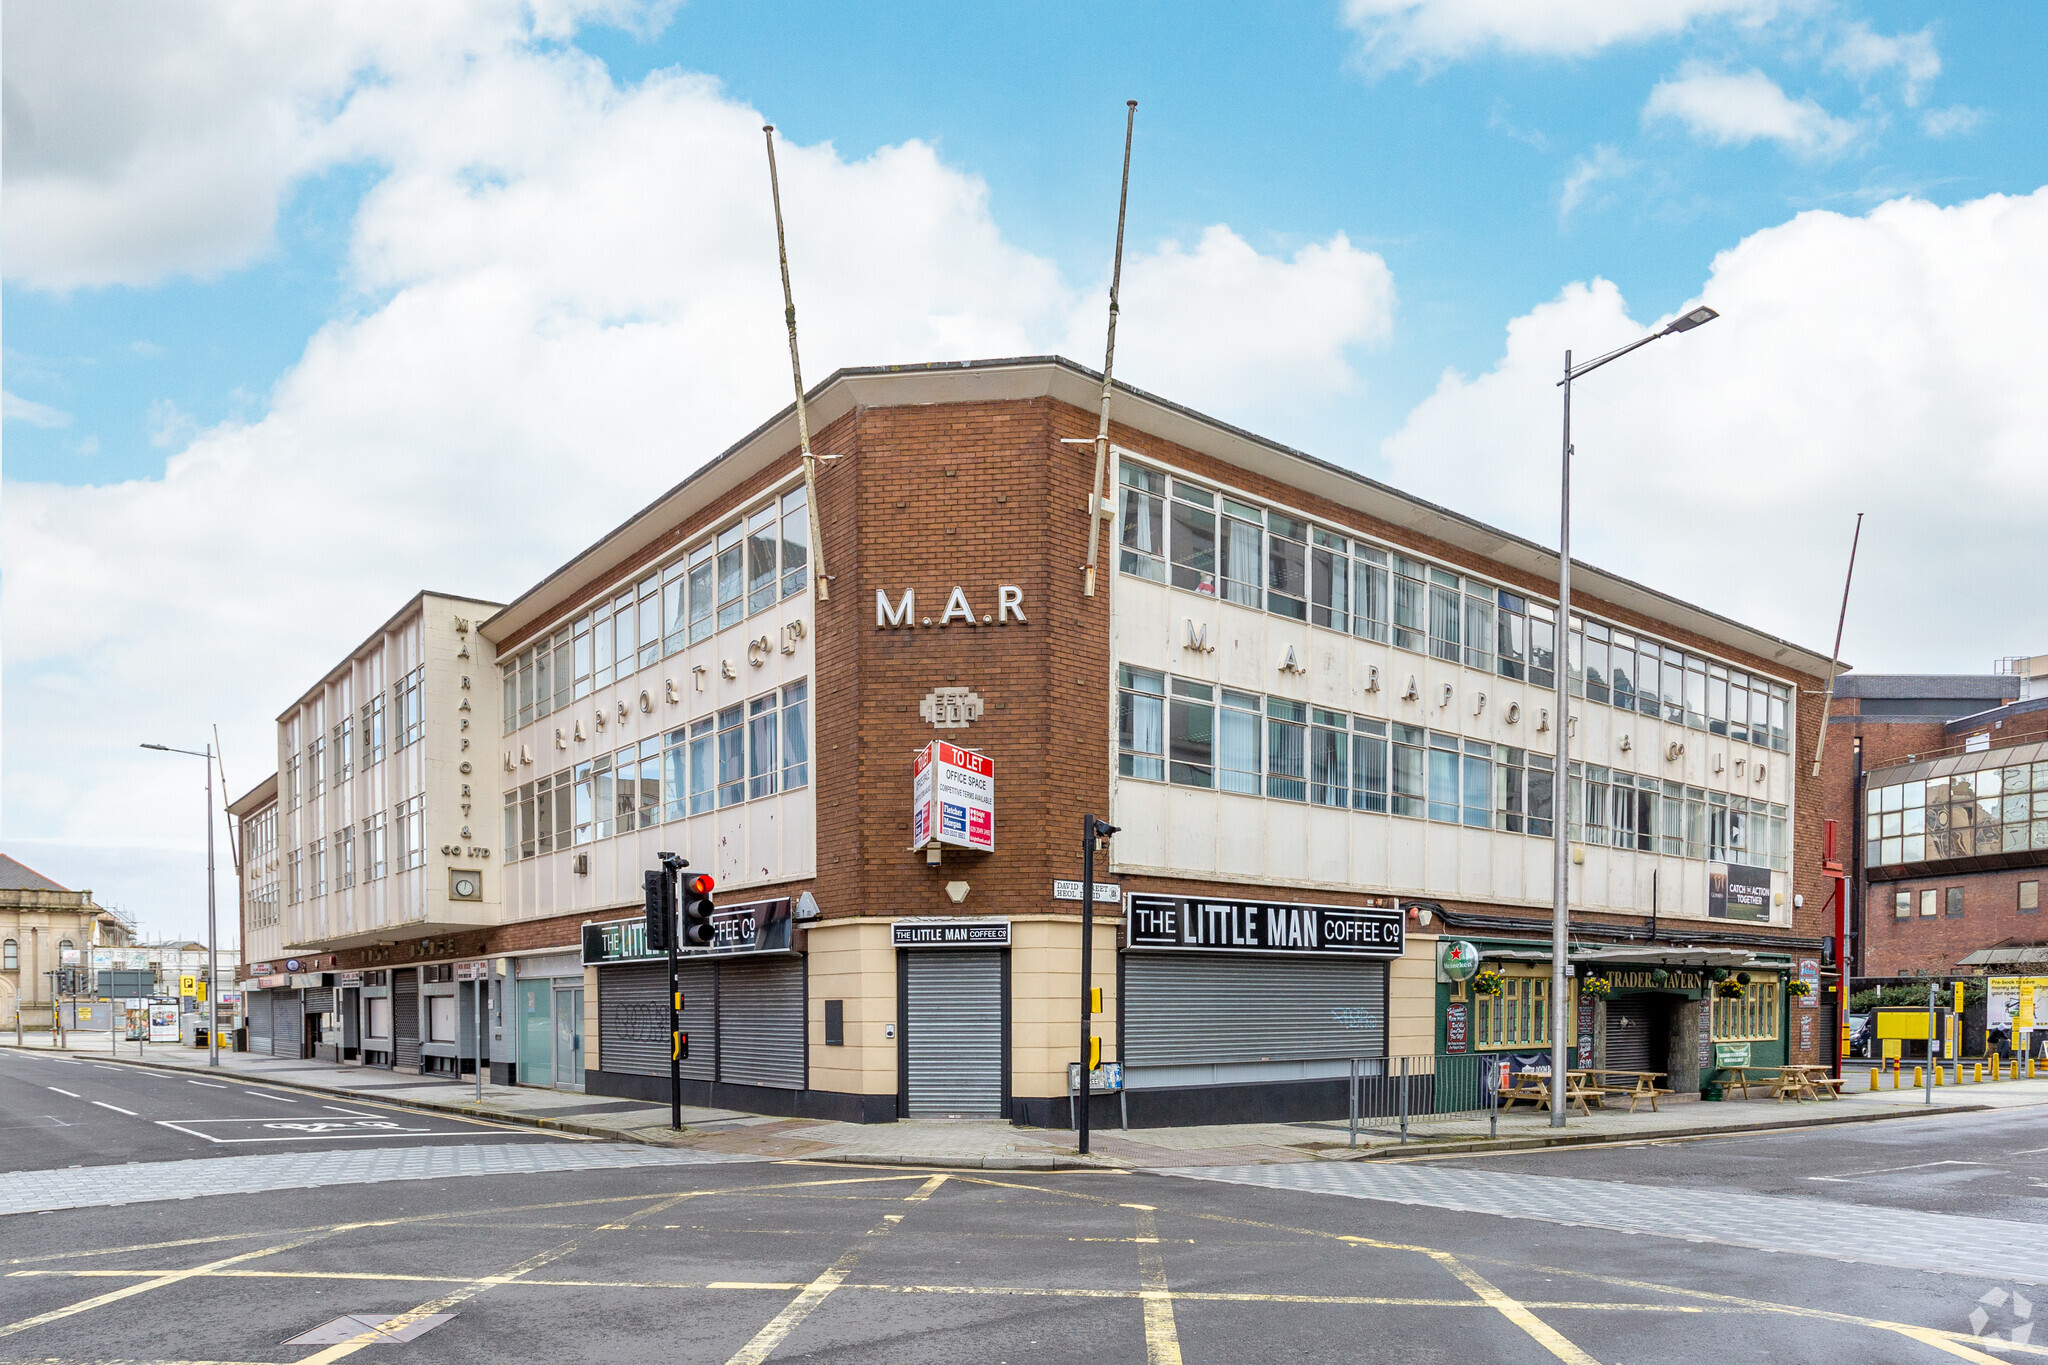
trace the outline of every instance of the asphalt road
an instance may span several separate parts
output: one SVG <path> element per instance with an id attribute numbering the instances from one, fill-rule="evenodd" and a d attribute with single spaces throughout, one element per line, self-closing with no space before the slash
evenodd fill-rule
<path id="1" fill-rule="evenodd" d="M 382 1147 L 484 1140 L 552 1142 L 563 1139 L 533 1129 L 423 1113 L 369 1102 L 347 1101 L 234 1078 L 189 1077 L 133 1066 L 8 1049 L 0 1052 L 0 1172 L 84 1167 L 296 1149 L 320 1150 L 373 1144 Z"/>
<path id="2" fill-rule="evenodd" d="M 2016 1359 L 1982 1349 L 1976 1332 L 2022 1329 L 2021 1303 L 2048 1296 L 2048 1254 L 2030 1281 L 1860 1263 L 1853 1242 L 1825 1254 L 1778 1254 L 1730 1243 L 1147 1173 L 1033 1174 L 741 1162 L 341 1185 L 0 1218 L 0 1361 L 234 1360 L 326 1365 L 362 1351 L 404 1361 L 1007 1362 L 1629 1362 L 1700 1359 L 1887 1362 Z M 1768 1190 L 1889 1142 L 1900 1162 L 2019 1136 L 1976 1115 L 1882 1124 L 1883 1142 L 1861 1130 L 1809 1130 L 1759 1159 L 1747 1138 L 1509 1159 L 1405 1164 L 1452 1185 L 1513 1168 L 1538 1187 L 1603 1180 L 1695 1211 L 1740 1190 Z M 357 1336 L 332 1345 L 292 1340 L 351 1314 Z M 2015 1189 L 1981 1216 L 2011 1218 L 2034 1196 Z M 1341 1176 L 1352 1167 L 1323 1162 L 1302 1169 Z M 511 1155 L 535 1161 L 550 1151 L 524 1144 Z"/>
<path id="3" fill-rule="evenodd" d="M 1461 1159 L 1438 1164 L 1540 1175 L 1597 1179 L 1706 1191 L 1724 1189 L 2048 1224 L 2048 1108 L 2021 1108 L 1694 1140 L 1654 1140 L 1632 1145 L 1577 1148 Z M 2044 1233 L 2042 1255 L 2048 1263 L 2048 1233 Z"/>

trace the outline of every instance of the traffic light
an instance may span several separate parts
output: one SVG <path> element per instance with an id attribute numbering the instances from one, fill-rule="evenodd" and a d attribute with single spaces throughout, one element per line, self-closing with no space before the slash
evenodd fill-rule
<path id="1" fill-rule="evenodd" d="M 715 907 L 713 896 L 715 881 L 709 874 L 699 874 L 690 878 L 683 884 L 681 896 L 681 943 L 686 946 L 707 947 L 713 942 L 714 932 L 711 920 Z"/>
<path id="2" fill-rule="evenodd" d="M 649 949 L 658 952 L 667 950 L 669 939 L 669 929 L 674 909 L 672 883 L 664 870 L 654 869 L 643 872 L 643 882 L 645 901 L 646 942 Z"/>

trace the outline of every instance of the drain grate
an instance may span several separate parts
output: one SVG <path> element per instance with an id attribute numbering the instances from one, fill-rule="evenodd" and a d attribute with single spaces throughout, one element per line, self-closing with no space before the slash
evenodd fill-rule
<path id="1" fill-rule="evenodd" d="M 394 1342 L 410 1341 L 455 1317 L 453 1313 L 437 1313 L 412 1319 L 397 1327 L 386 1330 L 381 1326 L 400 1314 L 362 1314 L 342 1316 L 290 1339 L 284 1345 L 333 1345 L 351 1340 L 366 1333 L 374 1333 L 379 1340 Z"/>

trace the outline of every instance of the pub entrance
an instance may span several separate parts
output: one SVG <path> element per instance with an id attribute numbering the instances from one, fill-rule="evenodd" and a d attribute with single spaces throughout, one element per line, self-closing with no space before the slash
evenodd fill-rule
<path id="1" fill-rule="evenodd" d="M 1674 1010 L 1686 999 L 1682 995 L 1654 992 L 1616 994 L 1607 1001 L 1604 1066 L 1620 1070 L 1668 1072 Z"/>

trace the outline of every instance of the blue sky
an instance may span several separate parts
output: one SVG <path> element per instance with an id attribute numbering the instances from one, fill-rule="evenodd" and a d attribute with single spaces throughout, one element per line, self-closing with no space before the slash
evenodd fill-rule
<path id="1" fill-rule="evenodd" d="M 1 306 L 5 310 L 0 839 L 32 864 L 189 932 L 200 875 L 188 777 L 136 743 L 202 744 L 218 723 L 238 789 L 270 770 L 275 713 L 420 586 L 507 600 L 785 403 L 788 394 L 759 123 L 777 123 L 808 375 L 843 365 L 1056 351 L 1099 365 L 1125 98 L 1139 99 L 1119 377 L 1546 543 L 1555 540 L 1556 372 L 1564 348 L 1596 353 L 1700 299 L 1724 319 L 1617 365 L 1580 389 L 1575 547 L 1583 558 L 1807 645 L 1827 643 L 1854 513 L 1869 512 L 1843 656 L 1867 671 L 1983 671 L 1996 656 L 2048 651 L 2048 618 L 2029 595 L 1956 589 L 2005 582 L 2048 518 L 2048 164 L 2048 7 L 2020 3 L 1941 7 L 1846 0 L 1347 0 L 1323 6 L 872 6 L 489 0 L 296 6 L 241 0 L 177 7 L 8 0 Z M 121 697 L 121 724 L 79 734 L 80 706 Z"/>

